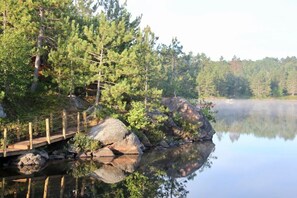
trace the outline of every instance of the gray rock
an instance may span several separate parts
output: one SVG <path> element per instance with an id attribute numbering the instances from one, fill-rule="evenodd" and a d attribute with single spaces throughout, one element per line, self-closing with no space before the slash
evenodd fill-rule
<path id="1" fill-rule="evenodd" d="M 116 142 L 122 141 L 128 134 L 129 133 L 126 126 L 119 120 L 117 119 L 111 118 L 107 118 L 96 126 L 92 127 L 88 135 L 91 138 L 100 141 L 103 145 L 107 145 L 112 144 Z"/>
<path id="2" fill-rule="evenodd" d="M 114 153 L 125 154 L 143 154 L 143 151 L 145 148 L 138 138 L 134 133 L 131 133 L 124 139 L 113 144 L 109 147 Z"/>
<path id="3" fill-rule="evenodd" d="M 93 178 L 97 179 L 109 184 L 114 184 L 119 182 L 123 180 L 126 176 L 123 170 L 120 169 L 116 167 L 109 165 L 103 165 L 102 167 L 96 170 L 90 174 Z"/>
<path id="4" fill-rule="evenodd" d="M 46 161 L 40 154 L 28 153 L 26 154 L 24 154 L 18 157 L 13 162 L 13 164 L 20 166 L 26 166 L 37 165 L 42 166 L 44 165 Z"/>
<path id="5" fill-rule="evenodd" d="M 0 118 L 5 118 L 7 116 L 5 112 L 4 113 L 4 109 L 0 103 Z"/>
<path id="6" fill-rule="evenodd" d="M 200 125 L 198 130 L 196 134 L 190 139 L 199 140 L 211 140 L 215 132 L 212 127 L 208 120 L 203 114 L 199 108 L 189 103 L 186 99 L 179 97 L 175 97 L 171 98 L 163 98 L 162 101 L 163 105 L 167 107 L 172 115 L 175 112 L 179 114 L 185 122 L 187 122 L 191 124 L 195 124 Z M 178 128 L 181 126 L 176 126 L 176 125 L 170 118 L 168 123 L 166 123 L 167 127 L 171 128 L 173 132 L 183 138 L 187 138 L 189 134 L 185 133 L 183 133 L 182 129 Z"/>
<path id="7" fill-rule="evenodd" d="M 49 160 L 49 156 L 47 152 L 43 150 L 40 150 L 36 152 L 40 155 L 42 155 L 40 156 L 46 160 Z"/>

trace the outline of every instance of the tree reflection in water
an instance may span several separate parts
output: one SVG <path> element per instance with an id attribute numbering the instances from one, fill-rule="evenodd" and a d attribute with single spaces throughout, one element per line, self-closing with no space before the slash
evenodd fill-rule
<path id="1" fill-rule="evenodd" d="M 215 145 L 211 142 L 186 144 L 181 146 L 161 151 L 153 151 L 143 155 L 141 161 L 139 156 L 120 156 L 116 158 L 99 158 L 95 160 L 71 161 L 65 161 L 58 163 L 49 164 L 40 172 L 29 175 L 25 175 L 18 173 L 12 169 L 7 168 L 4 170 L 0 170 L 0 177 L 3 176 L 2 172 L 5 171 L 8 175 L 1 180 L 1 187 L 2 197 L 99 197 L 186 197 L 187 193 L 186 184 L 187 180 L 192 179 L 196 176 L 197 170 L 202 171 L 206 168 L 210 168 L 214 158 L 210 156 L 214 149 Z"/>
<path id="2" fill-rule="evenodd" d="M 215 107 L 218 112 L 216 116 L 217 123 L 212 124 L 217 132 L 218 139 L 221 139 L 220 133 L 228 132 L 230 140 L 233 142 L 238 140 L 241 134 L 252 134 L 258 137 L 265 137 L 270 139 L 278 137 L 287 140 L 292 140 L 296 137 L 297 131 L 297 114 L 296 116 L 297 108 L 297 101 L 265 100 L 231 100 L 233 101 L 228 103 L 224 100 L 215 101 L 216 106 Z"/>

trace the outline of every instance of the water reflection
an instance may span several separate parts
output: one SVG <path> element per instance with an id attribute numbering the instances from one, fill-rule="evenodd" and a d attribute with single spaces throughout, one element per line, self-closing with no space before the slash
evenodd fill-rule
<path id="1" fill-rule="evenodd" d="M 297 101 L 266 100 L 218 100 L 214 101 L 217 107 L 215 107 L 218 112 L 216 116 L 217 121 L 218 122 L 214 124 L 214 128 L 219 132 L 217 134 L 220 140 L 220 132 L 229 132 L 229 137 L 232 142 L 238 140 L 241 134 L 252 134 L 258 137 L 274 138 L 278 137 L 282 138 L 286 140 L 291 140 L 295 138 L 297 133 Z"/>
<path id="2" fill-rule="evenodd" d="M 0 184 L 2 197 L 99 197 L 186 197 L 188 192 L 186 184 L 187 180 L 195 178 L 197 170 L 202 171 L 206 168 L 210 168 L 214 158 L 209 157 L 213 151 L 215 146 L 212 142 L 203 142 L 205 143 L 186 144 L 179 147 L 169 149 L 162 151 L 154 151 L 143 155 L 141 161 L 139 156 L 122 156 L 115 158 L 99 158 L 96 160 L 72 161 L 55 162 L 47 165 L 42 171 L 29 174 L 24 174 L 18 170 L 9 167 L 0 169 Z"/>

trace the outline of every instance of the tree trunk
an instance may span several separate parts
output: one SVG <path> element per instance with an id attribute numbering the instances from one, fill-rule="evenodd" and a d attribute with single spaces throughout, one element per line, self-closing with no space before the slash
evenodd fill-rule
<path id="1" fill-rule="evenodd" d="M 145 100 L 144 101 L 146 111 L 147 109 L 148 94 L 148 64 L 146 64 L 145 69 Z"/>
<path id="2" fill-rule="evenodd" d="M 41 57 L 42 43 L 44 36 L 44 29 L 43 25 L 44 19 L 44 9 L 45 8 L 41 7 L 39 9 L 40 22 L 40 26 L 39 33 L 37 40 L 37 52 L 35 60 L 35 64 L 34 73 L 33 82 L 31 86 L 31 92 L 34 92 L 36 90 L 38 82 L 38 74 L 41 63 Z"/>
<path id="3" fill-rule="evenodd" d="M 95 106 L 98 106 L 99 105 L 100 95 L 101 77 L 102 73 L 101 70 L 103 58 L 103 48 L 101 48 L 100 53 L 99 68 L 98 75 L 97 84 L 97 88 L 96 97 Z"/>

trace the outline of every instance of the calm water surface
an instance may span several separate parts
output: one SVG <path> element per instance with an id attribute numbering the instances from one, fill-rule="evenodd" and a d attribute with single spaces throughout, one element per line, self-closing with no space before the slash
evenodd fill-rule
<path id="1" fill-rule="evenodd" d="M 297 131 L 297 101 L 288 101 L 221 100 L 216 101 L 217 121 L 214 126 L 217 132 L 214 137 L 213 142 L 209 142 L 190 144 L 160 152 L 156 151 L 148 153 L 141 157 L 137 156 L 123 156 L 116 158 L 105 158 L 94 161 L 66 161 L 49 164 L 41 169 L 25 169 L 0 168 L 0 192 L 2 197 L 229 197 L 297 197 L 297 141 L 296 137 Z"/>
<path id="2" fill-rule="evenodd" d="M 297 101 L 230 101 L 217 101 L 216 109 L 219 111 L 217 115 L 217 122 L 214 126 L 217 132 L 214 138 L 215 150 L 212 154 L 213 158 L 211 168 L 206 170 L 198 175 L 193 181 L 189 181 L 188 186 L 189 193 L 187 197 L 297 197 L 297 174 L 296 170 L 297 162 Z"/>

